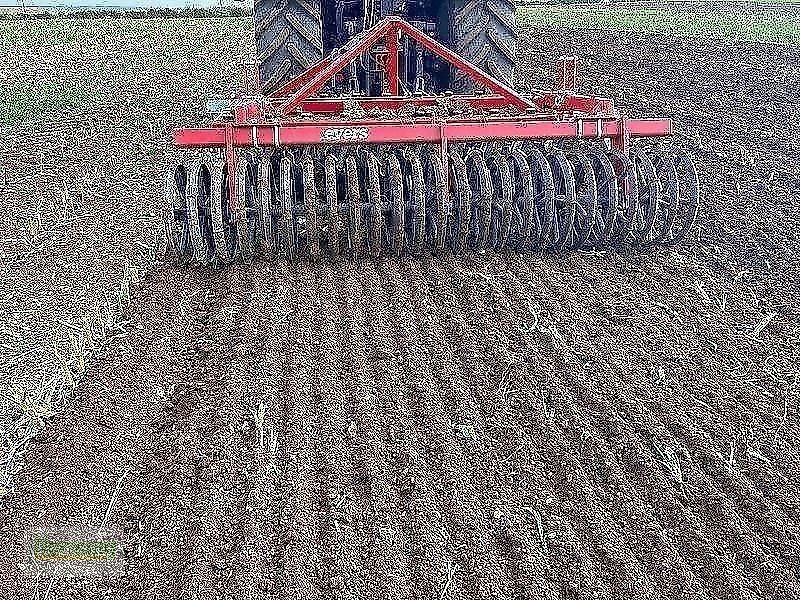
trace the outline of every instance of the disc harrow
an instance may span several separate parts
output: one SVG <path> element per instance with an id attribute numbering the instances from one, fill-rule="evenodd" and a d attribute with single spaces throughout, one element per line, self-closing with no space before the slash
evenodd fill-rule
<path id="1" fill-rule="evenodd" d="M 697 177 L 685 154 L 668 155 L 634 150 L 632 159 L 597 147 L 564 149 L 524 143 L 492 144 L 451 145 L 444 165 L 434 146 L 415 146 L 367 148 L 356 146 L 332 149 L 284 149 L 251 153 L 242 161 L 235 205 L 242 208 L 235 214 L 229 210 L 226 164 L 211 155 L 174 166 L 166 184 L 172 200 L 170 244 L 180 261 L 207 265 L 251 258 L 256 254 L 289 258 L 347 255 L 351 257 L 453 252 L 597 250 L 623 246 L 649 247 L 659 244 L 675 244 L 685 235 L 697 209 Z"/>
<path id="2" fill-rule="evenodd" d="M 523 96 L 398 17 L 388 17 L 351 37 L 345 45 L 265 95 L 259 81 L 229 102 L 216 106 L 216 120 L 206 127 L 174 131 L 175 146 L 187 150 L 184 158 L 173 162 L 167 175 L 165 219 L 169 250 L 180 264 L 223 265 L 260 256 L 318 260 L 324 256 L 353 258 L 432 253 L 557 252 L 636 247 L 645 249 L 675 244 L 686 238 L 699 209 L 699 187 L 695 167 L 685 151 L 667 153 L 658 145 L 641 145 L 636 140 L 669 136 L 673 130 L 670 119 L 631 119 L 615 110 L 612 100 L 577 94 L 575 57 L 562 57 L 557 66 L 557 91 Z M 428 58 L 471 80 L 472 95 L 426 92 L 423 71 Z M 370 73 L 369 93 L 359 92 L 358 73 Z M 416 69 L 408 70 L 410 54 L 416 56 Z M 350 81 L 346 97 L 342 91 L 343 77 Z"/>

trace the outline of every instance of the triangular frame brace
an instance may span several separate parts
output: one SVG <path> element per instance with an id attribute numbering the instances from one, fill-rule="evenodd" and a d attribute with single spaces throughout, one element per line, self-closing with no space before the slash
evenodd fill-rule
<path id="1" fill-rule="evenodd" d="M 363 31 L 337 52 L 326 57 L 321 61 L 285 84 L 268 97 L 281 100 L 280 109 L 281 114 L 286 115 L 293 113 L 361 55 L 368 52 L 378 43 L 383 40 L 388 53 L 387 68 L 390 90 L 397 96 L 399 88 L 398 57 L 400 36 L 404 35 L 416 41 L 427 50 L 464 74 L 475 83 L 485 88 L 501 100 L 501 104 L 524 111 L 535 106 L 530 100 L 526 99 L 509 87 L 458 55 L 431 37 L 420 31 L 398 17 L 389 17 L 382 20 L 371 29 Z"/>

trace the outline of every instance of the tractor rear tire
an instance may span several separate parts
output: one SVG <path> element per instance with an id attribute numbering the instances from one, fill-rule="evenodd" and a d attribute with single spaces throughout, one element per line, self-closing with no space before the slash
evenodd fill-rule
<path id="1" fill-rule="evenodd" d="M 514 85 L 517 43 L 516 12 L 514 0 L 452 0 L 451 5 L 451 45 L 456 53 L 504 84 L 510 86 Z M 471 93 L 477 90 L 470 78 L 460 72 L 455 72 L 452 83 L 453 91 L 457 93 Z"/>
<path id="2" fill-rule="evenodd" d="M 323 58 L 322 23 L 320 0 L 254 0 L 254 18 L 257 58 L 262 91 L 271 93 L 295 76 L 303 72 Z"/>

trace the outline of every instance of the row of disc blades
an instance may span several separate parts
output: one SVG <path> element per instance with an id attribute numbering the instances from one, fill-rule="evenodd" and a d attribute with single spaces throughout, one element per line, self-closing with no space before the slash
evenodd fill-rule
<path id="1" fill-rule="evenodd" d="M 240 155 L 237 168 L 236 197 L 230 202 L 227 164 L 216 155 L 199 155 L 172 165 L 166 177 L 167 208 L 165 214 L 171 251 L 180 262 L 225 263 L 262 254 L 288 257 L 351 256 L 481 251 L 509 249 L 518 252 L 604 249 L 622 246 L 650 247 L 677 243 L 685 237 L 697 214 L 699 191 L 695 168 L 687 153 L 647 152 L 635 146 L 627 155 L 601 147 L 564 147 L 519 142 L 508 144 L 452 145 L 445 157 L 438 146 L 332 147 L 325 149 L 284 149 Z"/>

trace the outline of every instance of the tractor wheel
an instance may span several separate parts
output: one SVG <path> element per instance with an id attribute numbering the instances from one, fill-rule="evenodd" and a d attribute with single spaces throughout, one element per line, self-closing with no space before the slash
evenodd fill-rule
<path id="1" fill-rule="evenodd" d="M 322 23 L 320 0 L 254 0 L 254 17 L 257 58 L 262 90 L 267 93 L 274 91 L 293 77 L 301 73 L 320 60 L 323 54 Z"/>
<path id="2" fill-rule="evenodd" d="M 452 8 L 451 27 L 451 45 L 455 52 L 493 77 L 506 85 L 513 86 L 516 62 L 517 35 L 515 2 L 511 0 L 454 0 L 450 3 Z M 459 72 L 455 72 L 452 83 L 452 90 L 457 93 L 470 93 L 475 91 L 475 86 L 470 78 Z"/>

